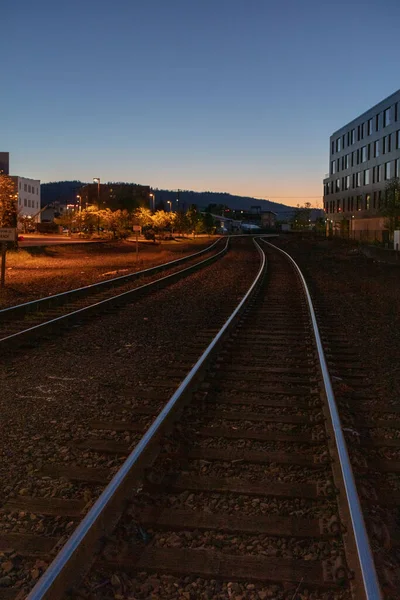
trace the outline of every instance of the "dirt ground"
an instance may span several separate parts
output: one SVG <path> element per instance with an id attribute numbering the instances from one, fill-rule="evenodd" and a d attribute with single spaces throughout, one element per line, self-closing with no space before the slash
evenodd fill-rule
<path id="1" fill-rule="evenodd" d="M 10 306 L 61 292 L 153 266 L 196 252 L 210 245 L 217 238 L 201 238 L 195 239 L 179 239 L 158 244 L 143 242 L 139 244 L 139 260 L 136 261 L 136 246 L 134 242 L 119 242 L 65 245 L 43 246 L 25 248 L 7 254 L 6 287 L 0 291 L 0 309 Z"/>

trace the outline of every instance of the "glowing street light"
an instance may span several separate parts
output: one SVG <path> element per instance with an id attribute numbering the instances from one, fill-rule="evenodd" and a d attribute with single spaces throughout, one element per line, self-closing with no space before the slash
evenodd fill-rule
<path id="1" fill-rule="evenodd" d="M 153 212 L 155 212 L 155 195 L 154 193 L 150 193 L 149 195 L 151 199 L 152 207 Z"/>
<path id="2" fill-rule="evenodd" d="M 173 211 L 172 210 L 172 203 L 169 199 L 167 202 L 167 203 L 169 206 L 169 212 Z"/>

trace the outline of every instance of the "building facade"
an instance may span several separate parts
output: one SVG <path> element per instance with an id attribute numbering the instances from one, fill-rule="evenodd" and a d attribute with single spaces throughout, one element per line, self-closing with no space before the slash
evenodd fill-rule
<path id="1" fill-rule="evenodd" d="M 324 209 L 326 213 L 328 229 L 335 233 L 355 238 L 374 239 L 382 240 L 385 229 L 384 219 L 379 213 L 384 202 L 385 188 L 389 180 L 395 177 L 400 177 L 400 90 L 399 90 L 332 134 L 330 138 L 330 154 L 329 171 L 324 180 Z"/>
<path id="2" fill-rule="evenodd" d="M 17 196 L 17 205 L 19 218 L 29 219 L 34 223 L 41 223 L 41 201 L 40 180 L 36 180 L 28 178 L 16 176 L 10 176 L 15 183 Z"/>

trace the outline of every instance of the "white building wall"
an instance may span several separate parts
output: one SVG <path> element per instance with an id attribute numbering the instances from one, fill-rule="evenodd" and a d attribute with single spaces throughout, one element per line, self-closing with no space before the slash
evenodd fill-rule
<path id="1" fill-rule="evenodd" d="M 17 176 L 12 176 L 13 179 L 16 185 L 18 198 L 17 202 L 19 214 L 23 216 L 30 216 L 36 223 L 41 222 L 41 216 L 40 212 L 41 208 L 40 180 L 36 180 Z"/>

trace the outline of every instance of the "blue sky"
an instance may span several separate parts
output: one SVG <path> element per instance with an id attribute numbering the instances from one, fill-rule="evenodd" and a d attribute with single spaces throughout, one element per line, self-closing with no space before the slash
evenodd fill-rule
<path id="1" fill-rule="evenodd" d="M 323 0 L 117 0 L 113 1 L 73 0 L 63 3 L 46 0 L 22 1 L 2 7 L 0 49 L 3 58 L 0 100 L 0 151 L 11 151 L 11 173 L 48 181 L 100 177 L 102 181 L 131 181 L 162 188 L 224 191 L 263 198 L 294 205 L 309 200 L 316 205 L 322 193 L 322 178 L 328 170 L 329 134 L 400 87 L 398 26 L 400 21 L 399 0 L 353 0 L 330 2 Z"/>

